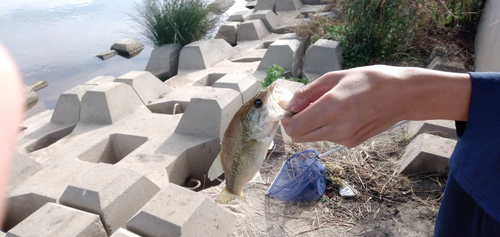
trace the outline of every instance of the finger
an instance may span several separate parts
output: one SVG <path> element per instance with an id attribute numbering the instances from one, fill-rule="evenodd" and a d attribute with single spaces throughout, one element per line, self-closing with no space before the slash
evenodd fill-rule
<path id="1" fill-rule="evenodd" d="M 305 86 L 298 89 L 291 100 L 284 109 L 291 112 L 296 113 L 300 112 L 327 92 L 335 86 L 336 86 L 342 77 L 342 73 L 338 72 L 332 72 L 325 74 L 313 82 Z"/>
<path id="2" fill-rule="evenodd" d="M 294 137 L 299 137 L 304 135 L 330 123 L 334 121 L 338 114 L 338 109 L 336 105 L 335 100 L 330 92 L 326 94 L 299 113 L 296 114 L 286 121 L 285 122 L 286 127 L 285 128 L 288 135 Z"/>

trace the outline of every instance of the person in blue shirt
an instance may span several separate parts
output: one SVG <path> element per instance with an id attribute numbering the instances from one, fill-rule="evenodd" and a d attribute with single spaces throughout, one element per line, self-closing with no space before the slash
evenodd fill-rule
<path id="1" fill-rule="evenodd" d="M 295 142 L 330 141 L 350 147 L 356 146 L 400 121 L 409 120 L 446 119 L 456 121 L 457 135 L 457 144 L 450 160 L 450 173 L 436 222 L 434 236 L 500 236 L 500 73 L 452 73 L 418 68 L 396 67 L 377 65 L 327 73 L 315 81 L 299 89 L 291 100 L 286 109 L 297 114 L 282 121 L 285 131 Z"/>

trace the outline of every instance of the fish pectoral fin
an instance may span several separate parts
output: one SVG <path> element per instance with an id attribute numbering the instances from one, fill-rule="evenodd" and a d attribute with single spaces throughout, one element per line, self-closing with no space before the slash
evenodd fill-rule
<path id="1" fill-rule="evenodd" d="M 217 198 L 216 201 L 218 203 L 222 203 L 224 204 L 229 202 L 235 199 L 240 199 L 246 202 L 247 202 L 245 198 L 242 196 L 238 196 L 240 195 L 233 194 L 229 192 L 224 188 Z"/>
<path id="2" fill-rule="evenodd" d="M 260 172 L 257 172 L 257 173 L 254 177 L 250 182 L 257 183 L 265 184 L 265 183 L 262 178 Z"/>
<path id="3" fill-rule="evenodd" d="M 221 160 L 221 152 L 219 152 L 219 153 L 209 169 L 208 174 L 208 178 L 212 181 L 219 177 L 220 175 L 224 173 Z"/>

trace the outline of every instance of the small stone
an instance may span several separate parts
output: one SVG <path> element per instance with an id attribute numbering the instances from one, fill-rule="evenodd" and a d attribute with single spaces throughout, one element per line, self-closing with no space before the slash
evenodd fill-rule
<path id="1" fill-rule="evenodd" d="M 117 52 L 126 56 L 132 56 L 137 54 L 144 49 L 144 45 L 138 41 L 137 40 L 129 39 L 124 39 L 112 45 L 111 49 L 117 51 Z"/>
<path id="2" fill-rule="evenodd" d="M 96 56 L 102 60 L 105 60 L 110 58 L 116 55 L 117 53 L 117 51 L 115 50 L 109 50 L 104 52 L 103 52 L 97 55 Z"/>

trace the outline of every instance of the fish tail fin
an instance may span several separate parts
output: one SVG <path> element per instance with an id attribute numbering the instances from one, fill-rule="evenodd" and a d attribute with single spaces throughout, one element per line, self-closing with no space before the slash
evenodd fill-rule
<path id="1" fill-rule="evenodd" d="M 221 203 L 227 203 L 235 199 L 240 199 L 246 202 L 247 202 L 245 198 L 242 196 L 230 193 L 227 189 L 224 188 L 217 198 L 216 201 L 216 202 Z"/>

